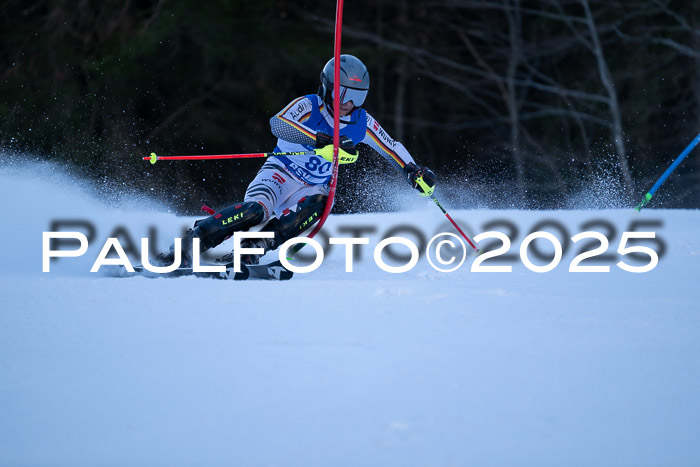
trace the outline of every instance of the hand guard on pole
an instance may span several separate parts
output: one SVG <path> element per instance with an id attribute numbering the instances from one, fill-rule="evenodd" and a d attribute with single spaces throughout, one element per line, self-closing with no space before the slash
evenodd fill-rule
<path id="1" fill-rule="evenodd" d="M 346 136 L 340 136 L 339 143 L 339 164 L 344 164 L 353 163 L 357 161 L 359 154 L 352 140 Z M 323 132 L 318 132 L 316 136 L 316 154 L 321 155 L 326 161 L 333 162 L 333 137 Z"/>
<path id="2" fill-rule="evenodd" d="M 420 192 L 420 196 L 426 197 L 432 195 L 436 182 L 436 175 L 427 167 L 419 167 L 414 163 L 412 162 L 405 165 L 403 170 L 406 177 L 412 187 Z"/>

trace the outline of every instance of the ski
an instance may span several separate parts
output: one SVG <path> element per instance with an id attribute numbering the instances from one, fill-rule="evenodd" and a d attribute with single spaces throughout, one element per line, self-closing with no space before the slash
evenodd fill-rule
<path id="1" fill-rule="evenodd" d="M 276 261 L 266 264 L 251 265 L 241 266 L 247 268 L 249 275 L 248 279 L 275 280 L 290 280 L 293 276 L 293 272 L 283 266 L 280 261 Z M 231 263 L 227 265 L 227 269 L 233 271 L 233 264 Z"/>
<path id="2" fill-rule="evenodd" d="M 202 266 L 225 266 L 226 270 L 222 272 L 203 272 L 199 271 L 195 272 L 191 267 L 184 267 L 178 268 L 168 273 L 155 273 L 147 270 L 141 265 L 134 266 L 134 272 L 129 272 L 123 266 L 119 266 L 117 271 L 113 271 L 107 275 L 119 277 L 130 277 L 139 276 L 151 278 L 170 278 L 188 276 L 217 279 L 242 281 L 240 280 L 290 280 L 293 276 L 293 272 L 285 268 L 280 261 L 275 261 L 267 264 L 249 265 L 241 264 L 241 272 L 234 272 L 233 263 L 223 263 L 202 264 Z"/>

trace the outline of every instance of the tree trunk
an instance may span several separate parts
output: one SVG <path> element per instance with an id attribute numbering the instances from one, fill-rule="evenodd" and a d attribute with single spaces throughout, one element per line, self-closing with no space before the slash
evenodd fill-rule
<path id="1" fill-rule="evenodd" d="M 596 59 L 599 75 L 608 97 L 608 104 L 612 122 L 613 139 L 615 146 L 618 159 L 618 164 L 623 178 L 624 188 L 628 196 L 632 194 L 633 186 L 631 174 L 627 158 L 622 123 L 622 117 L 614 82 L 610 73 L 600 42 L 596 25 L 591 12 L 588 0 L 580 0 L 585 12 L 587 25 L 591 35 L 592 45 L 592 50 Z"/>
<path id="2" fill-rule="evenodd" d="M 406 108 L 405 104 L 407 60 L 406 56 L 402 54 L 397 71 L 396 96 L 396 103 L 394 111 L 395 129 L 395 139 L 403 142 L 405 133 L 405 118 Z M 399 15 L 399 21 L 403 27 L 408 21 L 408 16 L 407 0 L 402 0 Z"/>
<path id="3" fill-rule="evenodd" d="M 700 60 L 696 59 L 694 69 L 695 77 L 693 80 L 693 95 L 695 103 L 696 121 L 695 130 L 700 129 Z M 696 33 L 693 36 L 693 50 L 700 51 L 700 3 L 694 1 L 693 13 L 691 17 L 690 25 Z M 693 186 L 697 187 L 700 181 L 700 157 L 697 153 L 693 158 L 694 164 L 693 163 L 695 179 Z M 697 199 L 699 190 L 695 188 L 693 196 Z M 691 135 L 695 132 L 691 131 Z M 698 151 L 697 147 L 694 151 Z"/>
<path id="4" fill-rule="evenodd" d="M 503 6 L 508 20 L 509 30 L 509 40 L 510 46 L 506 79 L 507 93 L 508 97 L 506 101 L 510 131 L 510 149 L 515 163 L 517 190 L 520 203 L 525 203 L 527 199 L 524 158 L 520 135 L 520 128 L 519 107 L 517 94 L 516 75 L 518 67 L 522 59 L 521 26 L 520 0 L 510 0 Z"/>

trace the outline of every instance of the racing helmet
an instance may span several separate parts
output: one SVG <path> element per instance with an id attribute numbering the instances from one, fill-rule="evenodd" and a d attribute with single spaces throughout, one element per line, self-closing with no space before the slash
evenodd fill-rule
<path id="1" fill-rule="evenodd" d="M 355 107 L 359 108 L 364 104 L 369 88 L 369 74 L 367 69 L 363 62 L 353 55 L 343 54 L 340 57 L 340 104 L 352 101 Z M 328 110 L 332 113 L 333 104 L 334 78 L 334 58 L 331 58 L 324 67 L 320 75 L 321 83 L 319 94 L 327 105 Z"/>

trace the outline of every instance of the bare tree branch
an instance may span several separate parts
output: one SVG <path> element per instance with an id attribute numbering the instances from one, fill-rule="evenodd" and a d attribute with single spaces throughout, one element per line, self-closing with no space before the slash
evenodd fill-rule
<path id="1" fill-rule="evenodd" d="M 420 56 L 453 69 L 466 72 L 483 78 L 496 80 L 505 83 L 506 78 L 501 76 L 493 76 L 486 72 L 479 69 L 444 57 L 433 53 L 426 49 L 417 47 L 412 47 L 383 38 L 369 32 L 347 26 L 342 30 L 347 36 L 368 41 L 390 50 L 393 50 L 414 56 Z M 514 79 L 515 84 L 530 86 L 539 90 L 554 94 L 567 96 L 573 98 L 595 102 L 607 103 L 608 97 L 576 90 L 565 90 L 540 83 L 519 79 Z M 334 22 L 313 16 L 314 20 L 318 23 L 318 27 L 325 31 L 332 31 Z"/>

